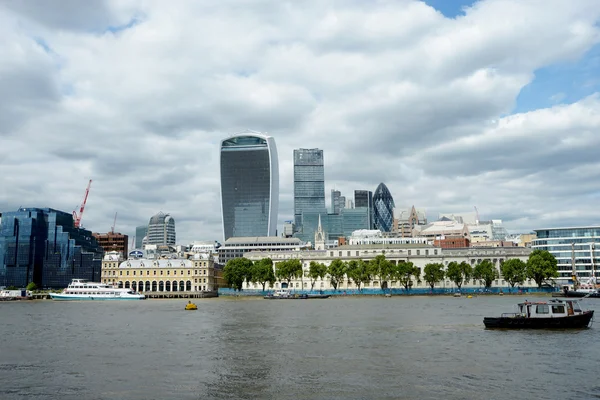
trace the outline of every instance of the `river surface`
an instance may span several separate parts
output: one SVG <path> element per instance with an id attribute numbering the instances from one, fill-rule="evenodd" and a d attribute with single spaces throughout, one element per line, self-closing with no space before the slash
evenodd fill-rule
<path id="1" fill-rule="evenodd" d="M 183 311 L 186 300 L 166 300 L 87 302 L 26 301 L 0 303 L 0 399 L 144 399 L 547 399 L 600 399 L 600 322 L 590 329 L 573 331 L 497 331 L 484 329 L 482 318 L 513 311 L 513 305 L 524 297 L 492 296 L 468 298 L 399 296 L 391 298 L 372 297 L 362 298 L 352 297 L 297 301 L 273 301 L 235 298 L 197 299 L 198 311 Z M 600 299 L 585 299 L 582 304 L 600 314 Z"/>

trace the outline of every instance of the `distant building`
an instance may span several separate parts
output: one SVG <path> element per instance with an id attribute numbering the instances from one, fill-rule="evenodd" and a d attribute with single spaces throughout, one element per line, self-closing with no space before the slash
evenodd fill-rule
<path id="1" fill-rule="evenodd" d="M 168 214 L 164 214 L 162 211 L 150 218 L 148 226 L 147 237 L 147 244 L 162 246 L 175 246 L 176 242 L 175 220 Z"/>
<path id="2" fill-rule="evenodd" d="M 304 248 L 308 248 L 306 244 L 297 238 L 265 237 L 233 237 L 226 240 L 218 250 L 219 258 L 219 263 L 224 265 L 231 259 L 244 257 L 244 254 L 253 251 L 298 251 Z"/>
<path id="3" fill-rule="evenodd" d="M 536 234 L 537 238 L 532 241 L 532 249 L 548 250 L 557 259 L 559 275 L 557 282 L 560 284 L 573 284 L 572 276 L 574 268 L 578 279 L 583 278 L 600 277 L 600 252 L 598 249 L 600 246 L 600 226 L 584 226 L 582 227 L 552 228 L 540 229 L 533 230 Z"/>
<path id="4" fill-rule="evenodd" d="M 485 241 L 471 242 L 471 247 L 517 247 L 517 244 L 512 241 L 508 240 L 507 241 L 501 240 L 492 240 L 488 241 Z"/>
<path id="5" fill-rule="evenodd" d="M 405 210 L 394 209 L 394 226 L 393 231 L 397 233 L 402 237 L 410 237 L 414 236 L 415 227 L 418 227 L 427 225 L 427 220 L 425 211 L 412 206 L 411 209 Z"/>
<path id="6" fill-rule="evenodd" d="M 294 220 L 295 230 L 312 237 L 316 229 L 316 225 L 312 225 L 304 221 L 304 215 L 308 213 L 315 214 L 326 214 L 324 172 L 324 163 L 323 150 L 319 149 L 304 149 L 295 149 L 293 153 L 294 161 Z"/>
<path id="7" fill-rule="evenodd" d="M 475 224 L 467 223 L 472 243 L 480 242 L 485 241 L 504 241 L 508 239 L 509 235 L 506 229 L 502 225 L 502 220 L 491 220 L 489 221 L 479 221 Z"/>
<path id="8" fill-rule="evenodd" d="M 404 244 L 431 244 L 426 238 L 418 237 L 413 238 L 411 237 L 400 237 L 386 236 L 379 230 L 358 230 L 353 232 L 348 242 L 349 245 L 364 245 L 385 244 L 389 245 Z"/>
<path id="9" fill-rule="evenodd" d="M 146 238 L 148 230 L 148 225 L 142 225 L 144 226 L 140 226 L 136 227 L 135 240 L 135 248 L 139 249 L 143 248 L 143 244 L 148 244 L 144 242 L 145 237 Z"/>
<path id="10" fill-rule="evenodd" d="M 392 196 L 387 187 L 384 183 L 380 183 L 373 196 L 374 224 L 375 229 L 378 229 L 384 232 L 388 232 L 392 231 L 393 225 L 393 212 L 395 205 Z"/>
<path id="11" fill-rule="evenodd" d="M 419 236 L 427 238 L 432 241 L 435 240 L 443 240 L 447 238 L 466 238 L 470 240 L 469 231 L 466 224 L 457 222 L 453 220 L 444 219 L 439 221 L 435 221 L 427 225 L 419 232 Z"/>
<path id="12" fill-rule="evenodd" d="M 466 224 L 470 224 L 474 225 L 478 223 L 478 217 L 476 212 L 466 212 L 462 213 L 439 213 L 438 219 L 441 220 L 445 219 L 452 220 L 457 221 L 455 222 Z"/>
<path id="13" fill-rule="evenodd" d="M 107 233 L 93 233 L 93 235 L 96 239 L 98 243 L 103 249 L 104 253 L 111 252 L 118 252 L 125 256 L 128 254 L 128 250 L 129 240 L 128 236 L 117 232 L 109 232 Z"/>
<path id="14" fill-rule="evenodd" d="M 12 286 L 23 287 L 33 281 L 39 288 L 65 288 L 74 278 L 87 279 L 93 281 L 99 281 L 103 251 L 90 231 L 80 228 L 75 228 L 72 214 L 48 208 L 21 208 L 14 212 L 4 212 L 0 228 L 0 286 Z"/>
<path id="15" fill-rule="evenodd" d="M 354 208 L 367 208 L 369 212 L 369 225 L 367 229 L 374 229 L 373 214 L 373 195 L 371 191 L 365 190 L 354 190 Z"/>
<path id="16" fill-rule="evenodd" d="M 277 151 L 274 138 L 257 132 L 247 131 L 222 140 L 220 147 L 220 161 L 221 199 L 224 240 L 233 237 L 262 236 L 277 236 L 277 220 L 279 204 L 279 171 Z"/>
<path id="17" fill-rule="evenodd" d="M 345 200 L 345 207 L 343 207 L 347 209 L 351 209 L 355 208 L 354 200 L 347 198 Z"/>
<path id="18" fill-rule="evenodd" d="M 466 248 L 470 247 L 470 242 L 468 238 L 455 236 L 456 237 L 445 237 L 436 239 L 433 241 L 433 245 L 445 249 Z"/>

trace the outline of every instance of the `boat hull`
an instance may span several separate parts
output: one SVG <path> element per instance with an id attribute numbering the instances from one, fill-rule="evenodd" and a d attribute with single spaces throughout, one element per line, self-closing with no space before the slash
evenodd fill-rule
<path id="1" fill-rule="evenodd" d="M 96 301 L 101 300 L 145 300 L 145 295 L 129 296 L 117 296 L 95 295 L 66 295 L 58 293 L 49 293 L 51 300 L 67 301 L 71 301 L 92 300 Z"/>
<path id="2" fill-rule="evenodd" d="M 484 317 L 484 326 L 489 329 L 574 329 L 587 328 L 593 317 L 594 311 L 591 311 L 587 311 L 582 314 L 564 317 L 546 318 L 534 318 L 512 317 Z"/>

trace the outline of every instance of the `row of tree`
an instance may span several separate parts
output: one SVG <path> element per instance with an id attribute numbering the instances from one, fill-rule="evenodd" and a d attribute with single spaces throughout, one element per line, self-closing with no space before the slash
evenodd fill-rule
<path id="1" fill-rule="evenodd" d="M 329 266 L 312 260 L 308 270 L 304 273 L 300 259 L 292 259 L 278 262 L 274 269 L 272 260 L 268 258 L 253 262 L 245 258 L 238 258 L 228 261 L 224 269 L 224 278 L 230 287 L 241 291 L 244 282 L 261 284 L 264 292 L 267 282 L 271 285 L 278 280 L 289 284 L 293 279 L 300 279 L 304 287 L 304 278 L 309 279 L 312 291 L 317 281 L 328 278 L 333 288 L 337 290 L 338 286 L 346 279 L 354 283 L 359 290 L 367 283 L 377 280 L 382 290 L 387 288 L 389 282 L 398 282 L 408 291 L 415 281 L 421 283 L 421 270 L 411 262 L 400 262 L 396 264 L 386 259 L 384 255 L 379 255 L 370 261 L 356 260 L 345 262 L 339 259 L 334 259 Z M 484 260 L 473 267 L 467 262 L 451 262 L 445 267 L 440 263 L 430 263 L 425 265 L 422 276 L 424 281 L 433 289 L 437 283 L 448 277 L 460 289 L 464 283 L 472 279 L 481 281 L 488 289 L 499 276 L 498 271 L 490 260 Z M 523 284 L 526 279 L 533 279 L 539 287 L 547 280 L 558 277 L 557 261 L 548 251 L 534 250 L 526 262 L 516 259 L 510 259 L 501 264 L 500 270 L 504 279 L 512 287 L 518 284 Z"/>

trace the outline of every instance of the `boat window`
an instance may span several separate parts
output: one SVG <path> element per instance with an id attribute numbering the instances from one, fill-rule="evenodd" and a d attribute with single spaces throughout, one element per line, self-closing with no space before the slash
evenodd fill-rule
<path id="1" fill-rule="evenodd" d="M 552 313 L 555 314 L 563 314 L 565 313 L 565 309 L 564 305 L 552 305 Z"/>
<path id="2" fill-rule="evenodd" d="M 579 303 L 575 302 L 573 302 L 573 307 L 575 312 L 580 312 L 582 311 L 579 305 Z"/>
<path id="3" fill-rule="evenodd" d="M 547 304 L 543 304 L 541 305 L 537 305 L 536 309 L 536 313 L 539 314 L 549 314 L 549 307 Z"/>

